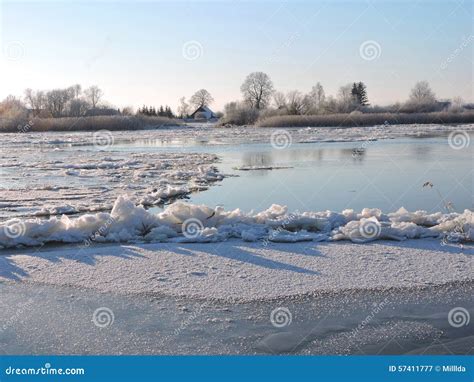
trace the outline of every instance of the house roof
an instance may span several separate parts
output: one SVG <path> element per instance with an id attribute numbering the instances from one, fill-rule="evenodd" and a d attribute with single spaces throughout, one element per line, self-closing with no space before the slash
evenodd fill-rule
<path id="1" fill-rule="evenodd" d="M 191 115 L 192 116 L 199 112 L 211 113 L 212 116 L 216 115 L 214 113 L 209 107 L 205 106 L 201 106 L 195 110 Z"/>

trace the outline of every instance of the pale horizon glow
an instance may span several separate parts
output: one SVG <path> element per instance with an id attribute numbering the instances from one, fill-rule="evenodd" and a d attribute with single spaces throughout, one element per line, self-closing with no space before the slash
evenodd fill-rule
<path id="1" fill-rule="evenodd" d="M 189 98 L 197 89 L 206 88 L 214 97 L 213 110 L 221 110 L 226 103 L 241 98 L 240 86 L 247 74 L 254 71 L 265 71 L 272 79 L 277 90 L 285 92 L 296 89 L 307 93 L 317 81 L 322 82 L 327 95 L 336 96 L 339 87 L 348 83 L 362 81 L 367 84 L 370 104 L 385 105 L 406 100 L 413 85 L 420 80 L 427 80 L 440 100 L 460 96 L 467 102 L 473 102 L 473 58 L 472 3 L 468 1 L 411 2 L 407 1 L 346 1 L 326 2 L 314 1 L 292 2 L 264 1 L 232 2 L 227 1 L 139 2 L 18 2 L 2 1 L 0 5 L 0 100 L 11 94 L 22 97 L 25 88 L 40 89 L 62 88 L 79 83 L 84 88 L 96 84 L 104 91 L 104 99 L 115 107 L 150 105 L 170 105 L 175 112 L 180 97 Z M 365 42 L 375 42 L 375 57 L 362 57 L 361 48 Z"/>

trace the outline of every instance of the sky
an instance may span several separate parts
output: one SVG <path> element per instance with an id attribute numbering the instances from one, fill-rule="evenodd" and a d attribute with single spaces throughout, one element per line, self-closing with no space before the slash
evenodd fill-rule
<path id="1" fill-rule="evenodd" d="M 221 110 L 226 103 L 241 98 L 240 87 L 247 74 L 261 70 L 270 76 L 276 89 L 285 92 L 296 89 L 307 93 L 318 80 L 324 87 L 327 95 L 336 95 L 340 86 L 356 81 L 366 82 L 370 103 L 383 105 L 406 100 L 410 90 L 418 80 L 428 80 L 439 99 L 458 97 L 473 103 L 473 2 L 469 0 L 437 1 L 286 1 L 145 1 L 68 1 L 0 1 L 0 100 L 10 94 L 21 96 L 25 88 L 40 89 L 60 88 L 78 83 L 85 87 L 96 84 L 104 91 L 104 99 L 116 107 L 166 104 L 175 109 L 181 96 L 190 97 L 197 89 L 206 88 L 214 97 L 213 110 Z"/>

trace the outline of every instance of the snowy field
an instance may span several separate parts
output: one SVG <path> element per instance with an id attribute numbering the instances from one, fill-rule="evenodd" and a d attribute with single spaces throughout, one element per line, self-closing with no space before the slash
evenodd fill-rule
<path id="1" fill-rule="evenodd" d="M 19 295 L 35 295 L 35 286 L 42 285 L 44 305 L 69 304 L 67 295 L 62 303 L 54 302 L 57 294 L 69 294 L 102 305 L 101 299 L 110 299 L 113 306 L 119 299 L 124 313 L 137 303 L 144 310 L 152 300 L 166 307 L 168 299 L 185 322 L 189 321 L 188 304 L 200 312 L 191 318 L 201 322 L 202 331 L 211 331 L 216 323 L 232 331 L 232 341 L 223 334 L 215 342 L 217 353 L 265 353 L 294 352 L 303 354 L 354 353 L 357 346 L 364 352 L 375 352 L 371 345 L 377 335 L 391 336 L 404 331 L 430 344 L 442 337 L 447 328 L 433 328 L 434 311 L 420 321 L 416 318 L 384 319 L 374 328 L 364 329 L 363 342 L 344 349 L 346 331 L 354 330 L 354 325 L 343 323 L 338 336 L 330 325 L 301 348 L 300 332 L 287 335 L 264 331 L 266 336 L 259 336 L 243 317 L 258 309 L 260 317 L 271 307 L 297 299 L 304 299 L 291 310 L 304 316 L 305 306 L 321 303 L 322 294 L 335 294 L 328 301 L 334 306 L 346 291 L 360 295 L 354 298 L 354 310 L 369 295 L 368 304 L 374 303 L 374 294 L 390 292 L 398 304 L 401 295 L 415 302 L 434 297 L 443 309 L 449 309 L 448 297 L 459 291 L 459 303 L 471 308 L 470 292 L 473 280 L 474 230 L 471 197 L 472 169 L 456 149 L 452 150 L 453 158 L 463 158 L 450 164 L 461 168 L 448 174 L 461 177 L 462 196 L 445 194 L 457 202 L 452 206 L 440 191 L 453 180 L 435 167 L 430 174 L 447 180 L 447 184 L 424 185 L 438 200 L 430 210 L 396 208 L 388 211 L 386 206 L 395 205 L 392 200 L 382 208 L 363 198 L 367 208 L 311 209 L 296 210 L 281 203 L 269 204 L 257 210 L 239 209 L 239 197 L 224 207 L 216 203 L 195 204 L 207 194 L 217 201 L 214 192 L 235 188 L 242 198 L 252 200 L 252 175 L 261 171 L 289 175 L 295 163 L 243 164 L 222 163 L 222 150 L 247 150 L 249 145 L 284 145 L 290 140 L 294 150 L 320 142 L 329 145 L 352 141 L 351 155 L 358 166 L 362 154 L 373 142 L 411 137 L 416 138 L 442 137 L 443 144 L 450 134 L 461 129 L 468 136 L 474 132 L 474 125 L 456 126 L 418 125 L 388 126 L 346 129 L 305 128 L 288 131 L 250 128 L 219 129 L 207 126 L 133 132 L 115 132 L 99 139 L 91 133 L 4 134 L 0 142 L 0 285 L 6 292 L 1 299 L 3 304 L 12 304 Z M 181 347 L 171 345 L 173 334 L 161 340 L 165 350 L 146 343 L 146 335 L 129 339 L 143 345 L 122 348 L 123 352 L 150 353 L 192 353 L 191 345 L 202 346 L 202 353 L 213 353 L 211 345 L 199 344 L 193 331 Z M 43 348 L 27 349 L 24 344 L 16 352 L 47 352 L 57 345 L 62 352 L 107 352 L 98 342 L 91 347 L 71 339 L 59 345 L 52 341 Z M 12 338 L 20 338 L 24 333 L 20 323 L 11 322 Z M 7 352 L 15 350 L 15 340 L 0 337 Z M 53 331 L 61 333 L 63 323 L 52 320 Z M 241 190 L 230 181 L 246 176 Z M 468 344 L 462 343 L 462 352 L 472 341 L 473 333 L 467 333 Z M 215 305 L 198 308 L 197 301 L 206 301 Z M 241 346 L 228 345 L 242 335 Z M 183 331 L 199 329 L 187 322 Z M 411 344 L 404 351 L 422 352 Z M 305 331 L 315 323 L 305 319 Z M 331 345 L 323 338 L 331 331 Z M 459 341 L 458 337 L 449 336 L 444 341 Z M 168 321 L 168 333 L 177 325 Z M 83 306 L 77 315 L 88 314 Z M 254 331 L 250 340 L 245 330 Z M 125 320 L 133 325 L 133 316 Z"/>

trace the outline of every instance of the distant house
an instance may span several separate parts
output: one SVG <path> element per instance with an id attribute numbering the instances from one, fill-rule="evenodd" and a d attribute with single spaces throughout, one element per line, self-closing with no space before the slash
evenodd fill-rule
<path id="1" fill-rule="evenodd" d="M 118 115 L 120 114 L 118 110 L 111 108 L 94 108 L 86 111 L 85 116 L 89 117 L 92 116 L 107 116 Z"/>
<path id="2" fill-rule="evenodd" d="M 448 110 L 452 103 L 450 100 L 439 100 L 437 101 L 436 102 L 437 108 L 441 110 Z"/>
<path id="3" fill-rule="evenodd" d="M 213 111 L 206 106 L 201 106 L 193 112 L 190 116 L 193 119 L 204 119 L 209 120 L 217 118 L 217 117 Z"/>

